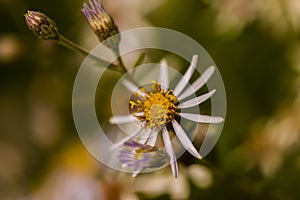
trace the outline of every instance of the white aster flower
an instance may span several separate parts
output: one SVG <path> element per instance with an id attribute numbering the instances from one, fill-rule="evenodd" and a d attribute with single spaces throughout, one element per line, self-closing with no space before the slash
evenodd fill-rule
<path id="1" fill-rule="evenodd" d="M 185 108 L 189 108 L 197 106 L 210 98 L 216 91 L 216 90 L 209 91 L 209 92 L 188 100 L 184 100 L 196 93 L 209 79 L 215 71 L 215 67 L 211 66 L 205 70 L 203 74 L 190 85 L 189 84 L 190 79 L 197 65 L 198 56 L 194 55 L 189 67 L 181 79 L 173 89 L 169 88 L 169 75 L 166 61 L 164 59 L 161 63 L 157 80 L 153 80 L 152 90 L 148 91 L 144 88 L 140 88 L 130 81 L 125 79 L 122 83 L 132 94 L 132 99 L 128 102 L 130 106 L 130 114 L 114 116 L 110 118 L 110 123 L 118 125 L 132 123 L 140 123 L 140 129 L 130 136 L 128 136 L 114 145 L 119 146 L 130 140 L 134 140 L 143 145 L 156 146 L 157 137 L 161 134 L 165 149 L 168 156 L 174 178 L 178 176 L 178 168 L 174 149 L 171 143 L 170 131 L 173 130 L 183 147 L 196 158 L 201 159 L 202 157 L 193 145 L 188 135 L 182 126 L 180 125 L 179 120 L 182 118 L 198 123 L 219 123 L 224 121 L 223 117 L 182 112 Z"/>

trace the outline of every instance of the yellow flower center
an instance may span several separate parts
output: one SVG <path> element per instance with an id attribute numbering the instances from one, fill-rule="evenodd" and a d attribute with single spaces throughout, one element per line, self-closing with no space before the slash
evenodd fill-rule
<path id="1" fill-rule="evenodd" d="M 132 114 L 142 122 L 146 122 L 146 126 L 151 127 L 149 128 L 156 127 L 160 127 L 170 122 L 174 117 L 178 108 L 175 104 L 178 101 L 176 96 L 172 92 L 171 90 L 164 91 L 159 83 L 155 83 L 151 86 L 154 92 L 145 92 L 144 88 L 139 89 L 144 95 L 139 92 L 134 93 L 134 97 L 138 100 L 130 100 L 131 109 L 136 109 L 136 112 L 143 114 Z"/>

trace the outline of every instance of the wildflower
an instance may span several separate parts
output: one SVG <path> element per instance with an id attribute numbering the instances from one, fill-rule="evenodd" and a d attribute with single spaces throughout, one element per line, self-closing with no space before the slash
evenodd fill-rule
<path id="1" fill-rule="evenodd" d="M 137 122 L 141 124 L 141 128 L 135 133 L 122 140 L 121 142 L 135 138 L 139 143 L 144 145 L 155 146 L 158 134 L 161 133 L 167 155 L 168 155 L 173 175 L 176 177 L 178 176 L 178 170 L 175 153 L 171 141 L 169 133 L 172 128 L 183 147 L 196 158 L 201 159 L 201 156 L 193 145 L 183 127 L 179 124 L 178 120 L 182 118 L 199 123 L 221 123 L 224 119 L 218 116 L 211 116 L 200 114 L 187 113 L 183 112 L 185 108 L 189 108 L 197 106 L 210 98 L 214 94 L 216 90 L 213 90 L 200 96 L 187 100 L 183 100 L 199 90 L 208 80 L 212 75 L 216 67 L 211 66 L 197 79 L 189 86 L 187 88 L 187 85 L 196 67 L 198 56 L 194 54 L 191 64 L 180 81 L 179 81 L 174 90 L 169 89 L 169 75 L 167 69 L 167 65 L 165 61 L 162 62 L 159 75 L 158 80 L 153 83 L 152 88 L 153 91 L 148 91 L 143 88 L 137 89 L 138 87 L 133 83 L 127 80 L 123 80 L 123 85 L 133 94 L 129 103 L 131 111 L 130 115 L 116 116 L 110 117 L 110 123 L 115 124 L 123 124 Z"/>
<path id="2" fill-rule="evenodd" d="M 28 27 L 35 35 L 41 39 L 48 40 L 59 40 L 60 35 L 59 34 L 58 29 L 54 21 L 49 18 L 48 16 L 43 13 L 36 11 L 28 11 L 26 12 L 28 13 L 24 14 L 25 18 L 25 21 Z"/>
<path id="3" fill-rule="evenodd" d="M 105 10 L 100 0 L 90 0 L 89 3 L 89 7 L 85 2 L 83 5 L 82 12 L 85 16 L 89 23 L 91 27 L 101 42 L 104 42 L 105 45 L 114 50 L 118 50 L 118 45 L 120 41 L 120 35 L 118 35 L 119 31 L 113 20 Z M 116 36 L 108 40 L 107 39 L 113 36 L 115 35 Z"/>
<path id="4" fill-rule="evenodd" d="M 119 161 L 122 163 L 122 167 L 125 167 L 133 170 L 133 176 L 134 177 L 140 172 L 144 169 L 149 168 L 160 167 L 167 163 L 168 157 L 164 149 L 147 145 L 141 144 L 133 140 L 129 140 L 124 143 L 124 147 L 121 151 L 119 155 Z"/>

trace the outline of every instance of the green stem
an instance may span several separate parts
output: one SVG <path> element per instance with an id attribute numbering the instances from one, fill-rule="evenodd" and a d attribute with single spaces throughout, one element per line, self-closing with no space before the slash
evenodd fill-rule
<path id="1" fill-rule="evenodd" d="M 126 73 L 127 73 L 128 78 L 131 82 L 137 85 L 138 85 L 136 81 L 134 80 L 133 75 L 134 74 L 128 73 L 126 72 L 128 72 L 123 62 L 122 58 L 120 54 L 119 49 L 115 49 L 117 50 L 114 50 L 115 55 L 116 54 L 119 65 L 121 67 L 120 71 L 121 69 L 124 74 Z"/>
<path id="2" fill-rule="evenodd" d="M 120 66 L 116 65 L 112 63 L 108 63 L 108 62 L 92 54 L 91 54 L 85 49 L 78 45 L 66 38 L 62 35 L 59 36 L 58 44 L 59 44 L 70 49 L 79 53 L 83 55 L 83 56 L 87 56 L 99 63 L 110 67 L 107 67 L 112 70 L 117 71 L 122 73 L 126 73 L 127 72 L 124 66 L 123 62 L 121 62 L 120 61 L 121 59 L 118 58 L 119 63 L 120 62 Z"/>
<path id="3" fill-rule="evenodd" d="M 119 63 L 119 64 L 124 72 L 125 74 L 127 71 L 127 70 L 123 62 L 121 57 L 119 55 L 117 59 Z"/>
<path id="4" fill-rule="evenodd" d="M 84 56 L 88 56 L 89 54 L 89 52 L 85 49 L 78 45 L 66 38 L 62 35 L 60 35 L 59 38 L 58 43 L 63 46 L 68 48 L 81 54 Z"/>

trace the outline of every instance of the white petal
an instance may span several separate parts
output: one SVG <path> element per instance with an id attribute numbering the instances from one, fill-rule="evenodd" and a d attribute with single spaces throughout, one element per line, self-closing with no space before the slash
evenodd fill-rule
<path id="1" fill-rule="evenodd" d="M 128 91 L 132 93 L 137 92 L 138 92 L 143 96 L 146 94 L 140 91 L 138 86 L 137 86 L 133 83 L 125 79 L 123 81 L 122 79 L 122 84 L 126 87 Z"/>
<path id="2" fill-rule="evenodd" d="M 137 118 L 131 115 L 120 115 L 118 116 L 114 116 L 109 119 L 109 122 L 112 124 L 121 124 L 128 123 L 137 122 L 138 120 Z"/>
<path id="3" fill-rule="evenodd" d="M 197 91 L 207 82 L 214 72 L 215 71 L 215 67 L 213 66 L 211 66 L 207 69 L 206 69 L 204 73 L 195 81 L 191 84 L 191 86 L 186 89 L 178 98 L 178 100 L 181 100 L 189 96 Z"/>
<path id="4" fill-rule="evenodd" d="M 151 129 L 145 129 L 147 130 L 143 129 L 141 133 L 141 135 L 139 139 L 139 143 L 144 144 L 149 138 L 151 133 Z"/>
<path id="5" fill-rule="evenodd" d="M 125 79 L 122 81 L 122 83 L 128 90 L 129 91 L 132 93 L 138 90 L 139 89 L 136 85 L 129 81 Z"/>
<path id="6" fill-rule="evenodd" d="M 135 177 L 144 169 L 141 167 L 139 168 L 134 169 L 134 171 L 132 175 L 132 177 Z"/>
<path id="7" fill-rule="evenodd" d="M 200 104 L 208 99 L 214 94 L 216 90 L 213 90 L 209 92 L 200 96 L 187 101 L 182 103 L 177 107 L 179 108 L 187 108 L 195 106 Z"/>
<path id="8" fill-rule="evenodd" d="M 171 143 L 170 137 L 166 127 L 164 127 L 162 131 L 162 134 L 165 147 L 167 153 L 169 157 L 169 160 L 173 176 L 176 178 L 178 177 L 178 167 L 177 163 L 176 158 L 173 147 Z"/>
<path id="9" fill-rule="evenodd" d="M 179 113 L 177 114 L 184 118 L 195 122 L 204 123 L 219 123 L 224 121 L 224 118 L 223 117 L 215 116 L 211 116 L 198 114 L 186 113 Z"/>
<path id="10" fill-rule="evenodd" d="M 163 58 L 160 62 L 160 66 L 159 77 L 158 82 L 161 83 L 162 88 L 166 89 L 165 90 L 169 88 L 169 79 L 168 68 L 167 61 L 164 59 Z"/>
<path id="11" fill-rule="evenodd" d="M 144 114 L 144 112 L 137 112 L 133 114 L 136 116 L 143 116 Z"/>
<path id="12" fill-rule="evenodd" d="M 175 132 L 179 140 L 186 150 L 190 153 L 195 157 L 199 159 L 203 158 L 199 155 L 199 154 L 197 150 L 195 148 L 190 140 L 183 129 L 178 123 L 176 120 L 172 120 L 172 124 Z"/>
<path id="13" fill-rule="evenodd" d="M 193 57 L 190 65 L 188 69 L 185 73 L 184 75 L 175 88 L 173 93 L 174 93 L 175 96 L 178 96 L 186 86 L 190 79 L 197 65 L 197 63 L 198 55 L 193 55 Z"/>
<path id="14" fill-rule="evenodd" d="M 155 146 L 156 140 L 157 140 L 158 132 L 157 130 L 152 130 L 149 138 L 148 139 L 147 143 L 145 143 L 151 146 Z"/>

